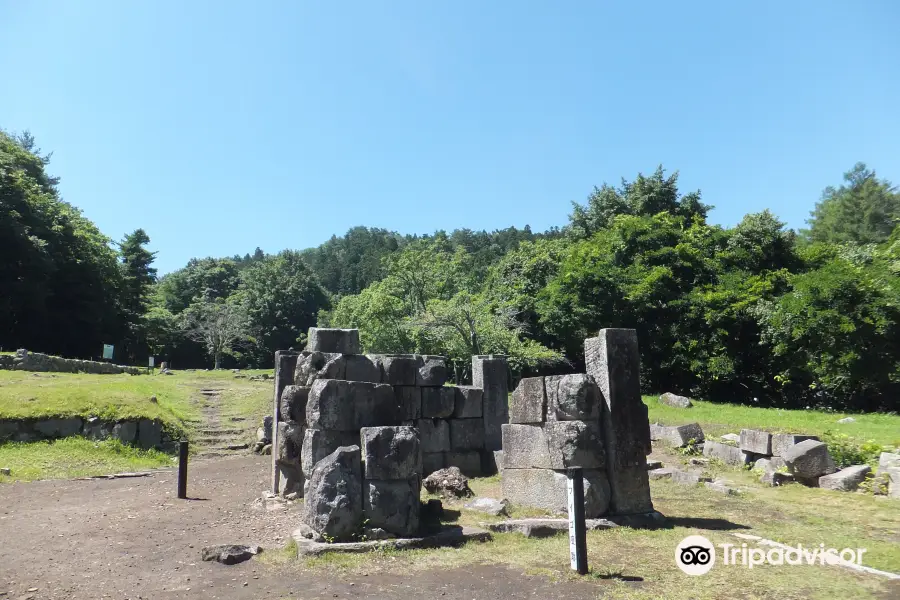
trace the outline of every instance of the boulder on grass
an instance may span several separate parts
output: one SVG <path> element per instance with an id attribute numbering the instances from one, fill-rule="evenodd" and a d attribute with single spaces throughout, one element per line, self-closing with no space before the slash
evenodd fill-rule
<path id="1" fill-rule="evenodd" d="M 771 441 L 772 437 L 769 432 L 749 429 L 742 429 L 740 435 L 740 439 L 739 443 L 741 450 L 755 454 L 767 456 L 772 454 L 771 449 Z"/>
<path id="2" fill-rule="evenodd" d="M 676 408 L 691 408 L 693 405 L 690 399 L 686 397 L 677 395 L 671 392 L 667 392 L 659 396 L 659 403 Z"/>
<path id="3" fill-rule="evenodd" d="M 790 447 L 784 454 L 783 458 L 788 469 L 797 479 L 809 485 L 817 481 L 819 477 L 836 472 L 835 465 L 828 452 L 827 445 L 822 442 L 814 440 L 805 440 Z"/>
<path id="4" fill-rule="evenodd" d="M 429 493 L 436 494 L 447 497 L 470 497 L 474 494 L 468 485 L 468 478 L 462 473 L 458 467 L 451 466 L 434 472 L 423 480 L 423 485 Z"/>
<path id="5" fill-rule="evenodd" d="M 819 477 L 819 487 L 821 488 L 839 491 L 855 491 L 871 472 L 871 468 L 867 465 L 855 465 L 843 469 L 835 473 Z"/>

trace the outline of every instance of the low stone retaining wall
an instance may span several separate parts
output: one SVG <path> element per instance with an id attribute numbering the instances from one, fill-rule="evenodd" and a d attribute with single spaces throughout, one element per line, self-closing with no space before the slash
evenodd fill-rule
<path id="1" fill-rule="evenodd" d="M 91 439 L 117 439 L 126 444 L 136 445 L 144 449 L 169 449 L 174 442 L 164 429 L 162 422 L 149 419 L 127 420 L 112 422 L 103 421 L 96 417 L 83 418 L 79 417 L 59 417 L 36 419 L 16 419 L 0 420 L 0 443 L 9 441 L 26 442 L 57 439 L 78 435 Z"/>
<path id="2" fill-rule="evenodd" d="M 102 362 L 74 359 L 68 359 L 20 349 L 13 355 L 0 355 L 0 369 L 40 372 L 53 372 L 103 374 L 119 374 L 126 373 L 134 375 L 143 373 L 142 369 L 138 367 L 123 366 Z"/>

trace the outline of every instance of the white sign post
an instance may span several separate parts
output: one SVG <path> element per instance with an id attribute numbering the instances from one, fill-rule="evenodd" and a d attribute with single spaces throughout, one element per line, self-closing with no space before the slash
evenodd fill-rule
<path id="1" fill-rule="evenodd" d="M 570 568 L 582 575 L 586 575 L 588 571 L 586 543 L 586 529 L 584 507 L 584 493 L 583 474 L 581 469 L 572 469 L 567 472 L 568 509 L 569 525 L 570 557 Z"/>
<path id="2" fill-rule="evenodd" d="M 151 356 L 149 358 L 149 363 L 148 365 L 150 369 L 154 368 L 155 364 L 155 357 Z"/>

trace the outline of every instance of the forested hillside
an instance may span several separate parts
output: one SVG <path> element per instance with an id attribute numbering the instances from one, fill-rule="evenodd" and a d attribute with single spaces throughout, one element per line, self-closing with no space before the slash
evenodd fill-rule
<path id="1" fill-rule="evenodd" d="M 812 209 L 807 231 L 793 232 L 768 211 L 748 215 L 732 229 L 710 224 L 699 193 L 679 191 L 677 175 L 662 171 L 594 189 L 584 204 L 574 204 L 568 223 L 543 233 L 512 227 L 494 232 L 463 230 L 414 236 L 360 226 L 315 248 L 220 258 L 196 258 L 177 271 L 157 278 L 145 231 L 137 230 L 115 244 L 61 197 L 33 138 L 0 134 L 0 347 L 23 347 L 70 356 L 96 356 L 102 343 L 117 343 L 121 361 L 143 363 L 149 352 L 178 366 L 269 366 L 275 349 L 301 346 L 308 326 L 359 327 L 366 351 L 434 353 L 451 357 L 459 379 L 466 379 L 470 354 L 507 353 L 517 373 L 581 370 L 583 339 L 604 327 L 634 327 L 639 332 L 646 391 L 670 390 L 714 400 L 797 407 L 818 406 L 860 410 L 897 410 L 900 375 L 900 277 L 900 193 L 863 164 L 852 167 L 839 188 L 828 187 Z"/>

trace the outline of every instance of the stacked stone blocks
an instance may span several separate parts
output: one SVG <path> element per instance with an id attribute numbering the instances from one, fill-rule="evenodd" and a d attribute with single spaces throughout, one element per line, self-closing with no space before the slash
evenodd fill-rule
<path id="1" fill-rule="evenodd" d="M 272 487 L 276 493 L 302 493 L 316 463 L 340 447 L 360 444 L 360 431 L 366 427 L 403 426 L 417 428 L 422 456 L 420 475 L 425 475 L 448 466 L 457 466 L 467 475 L 479 475 L 491 470 L 493 453 L 486 448 L 495 428 L 499 432 L 498 418 L 506 414 L 507 365 L 504 357 L 473 357 L 473 369 L 479 372 L 474 386 L 448 386 L 446 361 L 443 357 L 427 355 L 361 355 L 358 331 L 311 328 L 306 349 L 300 352 L 278 351 L 275 360 L 275 394 L 273 412 L 276 416 L 273 446 Z M 485 389 L 495 404 L 485 413 Z"/>
<path id="2" fill-rule="evenodd" d="M 646 468 L 646 456 L 650 450 L 649 423 L 645 406 L 641 400 L 638 376 L 639 364 L 635 331 L 606 329 L 596 338 L 589 338 L 585 343 L 588 373 L 522 379 L 513 393 L 509 406 L 509 423 L 502 426 L 503 465 L 502 486 L 504 497 L 514 503 L 565 513 L 567 504 L 566 470 L 583 469 L 586 517 L 593 518 L 608 514 L 638 514 L 652 512 Z"/>

